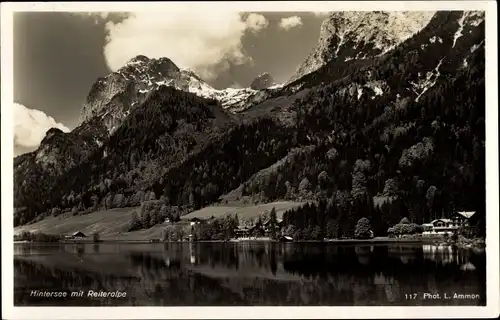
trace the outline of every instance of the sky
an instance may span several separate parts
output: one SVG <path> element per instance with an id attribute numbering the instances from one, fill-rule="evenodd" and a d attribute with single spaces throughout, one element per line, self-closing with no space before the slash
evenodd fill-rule
<path id="1" fill-rule="evenodd" d="M 190 9 L 182 12 L 88 13 L 53 12 L 22 12 L 14 14 L 14 79 L 15 155 L 36 149 L 48 129 L 55 126 L 67 132 L 77 127 L 79 115 L 91 86 L 98 78 L 117 70 L 129 60 L 140 53 L 151 58 L 168 57 L 180 67 L 192 69 L 211 85 L 219 89 L 230 87 L 247 87 L 256 76 L 264 72 L 269 72 L 277 83 L 282 83 L 289 79 L 317 43 L 321 24 L 326 14 L 299 12 L 256 12 L 250 13 L 224 12 L 207 14 L 203 12 Z"/>

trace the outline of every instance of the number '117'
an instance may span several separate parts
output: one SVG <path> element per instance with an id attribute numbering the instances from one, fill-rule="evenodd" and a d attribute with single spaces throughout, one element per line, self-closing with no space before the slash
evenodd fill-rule
<path id="1" fill-rule="evenodd" d="M 417 293 L 411 293 L 409 294 L 405 294 L 406 301 L 407 300 L 413 300 L 417 299 Z"/>

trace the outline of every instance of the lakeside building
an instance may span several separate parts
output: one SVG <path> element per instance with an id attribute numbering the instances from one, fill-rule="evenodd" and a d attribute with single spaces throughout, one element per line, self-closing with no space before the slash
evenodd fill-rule
<path id="1" fill-rule="evenodd" d="M 271 227 L 271 220 L 269 217 L 263 224 L 265 237 L 266 236 L 271 236 L 272 232 Z M 278 218 L 276 222 L 275 229 L 276 234 L 280 233 L 281 228 L 283 224 L 283 220 Z"/>
<path id="2" fill-rule="evenodd" d="M 250 237 L 255 229 L 255 226 L 248 227 L 240 226 L 234 230 L 237 238 L 245 238 Z"/>
<path id="3" fill-rule="evenodd" d="M 258 227 L 256 222 L 254 222 L 253 225 L 241 225 L 234 229 L 235 234 L 237 238 L 247 238 L 253 236 Z M 261 231 L 263 236 L 267 237 L 271 236 L 272 232 L 271 227 L 271 219 L 267 218 L 260 227 L 260 231 Z M 277 219 L 275 229 L 276 234 L 279 234 L 283 223 L 283 219 Z"/>
<path id="4" fill-rule="evenodd" d="M 444 218 L 436 219 L 428 223 L 423 223 L 424 230 L 423 235 L 442 235 L 446 234 L 451 235 L 459 229 L 467 228 L 470 227 L 469 219 L 476 213 L 472 211 L 460 211 L 455 213 L 449 218 Z"/>
<path id="5" fill-rule="evenodd" d="M 74 233 L 73 233 L 72 237 L 75 239 L 81 239 L 87 237 L 83 232 L 79 231 L 78 231 Z"/>
<path id="6" fill-rule="evenodd" d="M 82 239 L 87 237 L 83 232 L 79 231 L 77 231 L 70 235 L 66 235 L 64 238 L 68 240 L 77 239 Z"/>
<path id="7" fill-rule="evenodd" d="M 470 219 L 475 213 L 474 211 L 460 211 L 456 213 L 451 217 L 452 223 L 459 225 L 463 227 L 469 227 L 470 225 L 469 221 Z"/>

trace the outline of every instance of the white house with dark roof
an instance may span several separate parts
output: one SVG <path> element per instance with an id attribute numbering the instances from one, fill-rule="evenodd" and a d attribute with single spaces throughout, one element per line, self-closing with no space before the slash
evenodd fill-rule
<path id="1" fill-rule="evenodd" d="M 436 219 L 428 223 L 423 223 L 424 230 L 423 235 L 449 234 L 451 234 L 461 228 L 468 227 L 470 226 L 469 219 L 476 213 L 473 211 L 460 211 L 455 213 L 449 218 L 444 218 Z"/>

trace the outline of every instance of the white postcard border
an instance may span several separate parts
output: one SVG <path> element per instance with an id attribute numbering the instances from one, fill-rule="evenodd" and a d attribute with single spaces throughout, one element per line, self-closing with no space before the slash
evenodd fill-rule
<path id="1" fill-rule="evenodd" d="M 73 2 L 50 3 L 46 2 L 30 3 L 1 3 L 1 54 L 2 106 L 1 110 L 2 190 L 2 318 L 9 319 L 137 319 L 145 318 L 152 319 L 168 318 L 185 319 L 204 318 L 209 319 L 248 318 L 457 318 L 490 318 L 499 316 L 499 216 L 498 193 L 498 93 L 497 37 L 496 33 L 497 21 L 496 1 L 355 1 L 347 2 L 291 1 L 286 3 L 273 1 L 260 2 L 205 2 L 201 3 L 189 2 L 95 2 L 91 3 Z M 169 10 L 187 6 L 195 5 L 208 10 L 252 11 L 311 12 L 353 10 L 363 11 L 382 10 L 400 11 L 405 10 L 417 11 L 436 10 L 486 10 L 486 39 L 485 43 L 486 55 L 486 137 L 487 233 L 486 242 L 487 256 L 487 307 L 482 307 L 283 307 L 13 307 L 13 226 L 13 168 L 13 132 L 12 109 L 8 106 L 13 104 L 13 54 L 12 50 L 13 32 L 13 11 L 80 11 L 91 12 L 160 10 L 168 6 Z"/>

